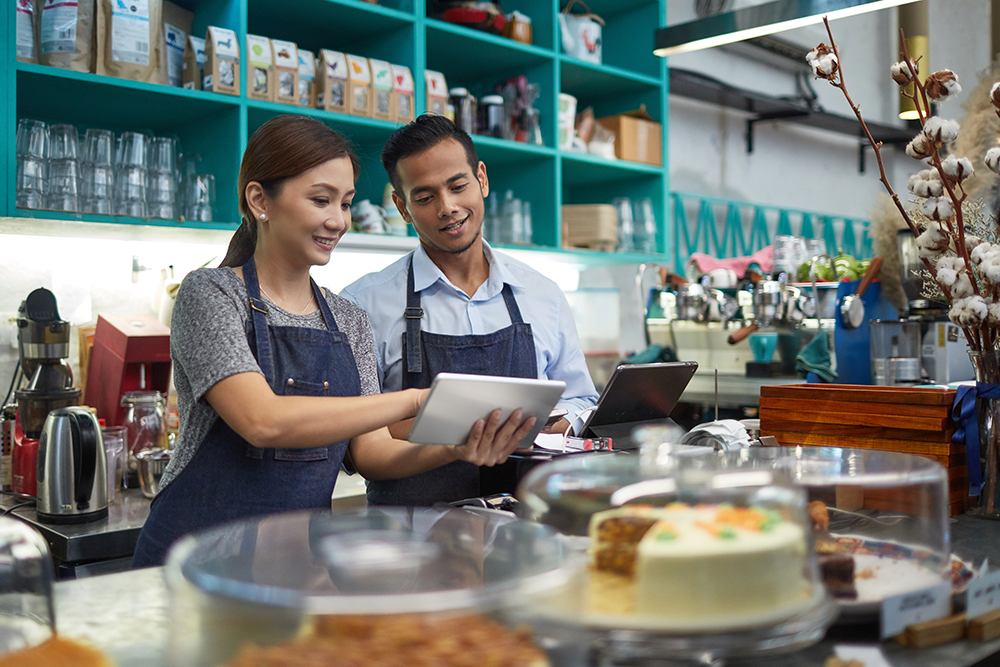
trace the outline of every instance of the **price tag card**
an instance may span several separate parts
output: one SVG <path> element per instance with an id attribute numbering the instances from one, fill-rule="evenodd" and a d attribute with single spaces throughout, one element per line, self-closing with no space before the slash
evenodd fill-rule
<path id="1" fill-rule="evenodd" d="M 966 617 L 970 619 L 1000 607 L 1000 569 L 991 573 L 974 578 L 970 580 L 966 594 Z"/>
<path id="2" fill-rule="evenodd" d="M 834 652 L 837 658 L 844 661 L 854 660 L 860 662 L 866 667 L 892 667 L 878 645 L 864 645 L 836 644 L 834 647 Z"/>
<path id="3" fill-rule="evenodd" d="M 946 582 L 929 588 L 885 598 L 881 605 L 881 638 L 884 639 L 901 633 L 910 625 L 948 616 L 951 612 L 951 584 Z"/>

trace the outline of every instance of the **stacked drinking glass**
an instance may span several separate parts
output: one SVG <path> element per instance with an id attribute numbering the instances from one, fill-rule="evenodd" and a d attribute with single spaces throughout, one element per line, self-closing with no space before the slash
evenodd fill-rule
<path id="1" fill-rule="evenodd" d="M 119 136 L 116 158 L 116 172 L 114 182 L 114 205 L 116 214 L 135 217 L 146 217 L 148 171 L 147 173 L 147 148 L 150 140 L 145 134 L 134 132 L 126 132 Z"/>
<path id="2" fill-rule="evenodd" d="M 176 155 L 177 151 L 175 139 L 168 137 L 155 137 L 151 139 L 148 155 L 148 176 L 147 213 L 150 217 L 170 219 L 177 218 L 178 179 Z"/>
<path id="3" fill-rule="evenodd" d="M 81 176 L 79 154 L 79 136 L 75 126 L 68 124 L 51 125 L 50 135 L 49 191 L 46 209 L 58 211 L 80 211 L 80 192 Z"/>
<path id="4" fill-rule="evenodd" d="M 21 119 L 18 123 L 16 137 L 17 168 L 16 177 L 16 206 L 20 208 L 33 209 L 42 209 L 46 207 L 46 199 L 49 189 L 49 163 L 50 147 L 49 128 L 47 124 L 41 121 L 29 119 Z"/>
<path id="5" fill-rule="evenodd" d="M 115 143 L 114 135 L 111 131 L 91 128 L 85 134 L 83 145 L 83 156 L 82 211 L 90 213 L 110 214 L 114 212 L 113 198 L 114 194 L 114 167 L 112 162 Z"/>

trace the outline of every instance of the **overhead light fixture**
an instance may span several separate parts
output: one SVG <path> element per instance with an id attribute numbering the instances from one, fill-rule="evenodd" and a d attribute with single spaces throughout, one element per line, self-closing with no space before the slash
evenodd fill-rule
<path id="1" fill-rule="evenodd" d="M 898 8 L 898 25 L 906 37 L 905 48 L 911 61 L 918 63 L 919 68 L 918 77 L 922 82 L 929 72 L 929 41 L 928 34 L 929 30 L 928 11 L 926 0 L 921 0 L 915 4 Z M 899 103 L 899 118 L 905 120 L 919 120 L 919 114 L 912 98 L 908 97 L 903 93 L 911 94 L 915 85 L 911 82 L 901 89 Z M 903 51 L 901 44 L 899 51 Z"/>
<path id="2" fill-rule="evenodd" d="M 654 54 L 660 56 L 668 56 L 722 45 L 822 22 L 824 16 L 832 20 L 906 4 L 918 0 L 776 0 L 770 2 L 656 30 Z"/>

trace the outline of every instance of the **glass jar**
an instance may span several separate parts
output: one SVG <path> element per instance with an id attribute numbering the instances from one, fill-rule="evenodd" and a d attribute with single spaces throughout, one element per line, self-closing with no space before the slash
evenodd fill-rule
<path id="1" fill-rule="evenodd" d="M 121 404 L 125 409 L 121 425 L 127 428 L 128 471 L 133 472 L 137 470 L 136 454 L 145 449 L 156 448 L 167 449 L 166 396 L 158 391 L 129 391 L 122 396 Z"/>

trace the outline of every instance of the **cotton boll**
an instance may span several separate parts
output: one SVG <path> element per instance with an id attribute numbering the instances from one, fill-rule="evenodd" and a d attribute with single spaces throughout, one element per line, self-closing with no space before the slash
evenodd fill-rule
<path id="1" fill-rule="evenodd" d="M 988 168 L 995 173 L 1000 174 L 1000 147 L 992 147 L 986 153 L 984 161 Z"/>
<path id="2" fill-rule="evenodd" d="M 962 327 L 962 318 L 965 311 L 966 299 L 955 299 L 952 304 L 952 306 L 949 311 L 949 319 L 954 323 Z"/>
<path id="3" fill-rule="evenodd" d="M 936 116 L 931 116 L 924 124 L 923 131 L 927 136 L 940 143 L 949 143 L 953 142 L 958 138 L 960 127 L 958 121 L 943 119 Z"/>
<path id="4" fill-rule="evenodd" d="M 978 265 L 982 264 L 991 249 L 991 245 L 981 242 L 979 244 L 971 248 L 970 253 L 970 259 L 974 265 Z M 967 248 L 970 247 L 967 240 Z"/>
<path id="5" fill-rule="evenodd" d="M 961 273 L 955 281 L 953 285 L 950 286 L 952 297 L 959 298 L 971 296 L 974 294 L 974 289 L 971 281 L 967 273 Z"/>
<path id="6" fill-rule="evenodd" d="M 966 157 L 959 158 L 954 155 L 950 155 L 942 161 L 942 168 L 946 175 L 955 180 L 960 182 L 974 173 L 971 161 Z"/>
<path id="7" fill-rule="evenodd" d="M 992 262 L 987 264 L 982 265 L 982 275 L 990 282 L 995 284 L 1000 283 L 1000 262 Z"/>
<path id="8" fill-rule="evenodd" d="M 906 146 L 906 154 L 914 159 L 923 160 L 928 158 L 934 154 L 936 150 L 934 140 L 922 132 L 921 132 Z"/>
<path id="9" fill-rule="evenodd" d="M 1000 303 L 995 302 L 988 304 L 988 314 L 986 320 L 988 324 L 995 325 L 1000 324 Z"/>
<path id="10" fill-rule="evenodd" d="M 954 270 L 949 268 L 947 269 L 939 269 L 936 274 L 938 281 L 942 284 L 949 287 L 955 284 L 958 278 L 957 272 Z"/>
<path id="11" fill-rule="evenodd" d="M 988 305 L 984 299 L 978 295 L 970 296 L 964 307 L 966 326 L 977 326 L 983 322 L 988 316 Z"/>
<path id="12" fill-rule="evenodd" d="M 907 84 L 913 79 L 909 67 L 905 61 L 901 61 L 893 64 L 890 69 L 891 78 L 898 84 L 902 86 Z M 914 63 L 914 68 L 919 74 L 919 68 L 917 63 Z"/>
<path id="13" fill-rule="evenodd" d="M 943 197 L 925 199 L 921 204 L 920 209 L 922 214 L 933 220 L 942 221 L 951 218 L 955 213 L 953 204 L 950 199 Z"/>
<path id="14" fill-rule="evenodd" d="M 958 78 L 956 74 L 949 70 L 942 70 L 929 75 L 924 83 L 925 91 L 930 98 L 934 100 L 942 100 L 950 96 L 955 95 L 961 92 L 961 87 L 958 82 Z"/>
<path id="15" fill-rule="evenodd" d="M 990 93 L 990 98 L 991 102 L 995 107 L 1000 108 L 1000 82 L 993 84 Z"/>

